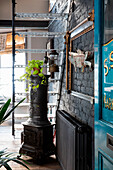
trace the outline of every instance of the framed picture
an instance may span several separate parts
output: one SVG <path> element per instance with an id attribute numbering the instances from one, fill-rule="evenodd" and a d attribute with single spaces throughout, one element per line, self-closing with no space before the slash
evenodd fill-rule
<path id="1" fill-rule="evenodd" d="M 93 11 L 91 15 L 91 16 L 86 18 L 86 19 L 70 31 L 69 31 L 67 35 L 66 33 L 66 39 L 68 40 L 69 38 L 70 50 L 67 44 L 66 47 L 66 55 L 67 53 L 66 58 L 66 89 L 70 91 L 72 90 L 72 70 L 74 69 L 73 67 L 75 66 L 72 66 L 72 62 L 69 61 L 69 52 L 72 53 L 73 51 L 73 43 L 76 39 L 90 31 L 94 29 L 94 18 L 92 17 L 93 13 Z M 80 56 L 79 54 L 79 58 L 76 58 L 77 63 L 78 61 L 77 65 L 78 63 L 79 67 L 82 62 L 83 60 L 83 55 Z M 67 41 L 66 44 L 68 43 Z"/>

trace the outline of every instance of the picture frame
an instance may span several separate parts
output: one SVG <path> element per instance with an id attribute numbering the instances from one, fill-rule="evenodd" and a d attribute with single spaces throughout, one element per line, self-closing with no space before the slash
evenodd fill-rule
<path id="1" fill-rule="evenodd" d="M 79 37 L 94 29 L 94 11 L 93 9 L 89 16 L 85 19 L 79 24 L 70 31 L 69 30 L 66 34 L 66 91 L 67 89 L 68 93 L 71 93 L 72 89 L 72 64 L 69 60 L 69 52 L 72 52 L 73 50 L 73 41 Z M 68 42 L 68 46 L 67 44 Z"/>

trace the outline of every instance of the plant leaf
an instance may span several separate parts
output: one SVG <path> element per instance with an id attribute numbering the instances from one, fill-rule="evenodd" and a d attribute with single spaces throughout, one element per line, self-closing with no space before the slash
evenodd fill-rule
<path id="1" fill-rule="evenodd" d="M 24 76 L 25 77 L 26 74 L 24 74 L 20 77 L 21 80 Z"/>
<path id="2" fill-rule="evenodd" d="M 10 152 L 12 153 L 8 153 L 7 155 L 5 155 L 6 158 L 12 155 L 14 155 L 14 153 Z"/>
<path id="3" fill-rule="evenodd" d="M 25 90 L 27 93 L 28 89 L 28 88 L 26 88 Z"/>
<path id="4" fill-rule="evenodd" d="M 35 87 L 38 88 L 39 88 L 39 84 Z"/>
<path id="5" fill-rule="evenodd" d="M 35 67 L 38 68 L 39 68 L 39 66 L 36 62 Z"/>
<path id="6" fill-rule="evenodd" d="M 8 149 L 6 148 L 2 150 L 0 150 L 0 154 L 2 152 L 4 152 Z"/>
<path id="7" fill-rule="evenodd" d="M 40 65 L 43 65 L 44 63 L 42 59 L 40 62 Z"/>
<path id="8" fill-rule="evenodd" d="M 36 74 L 40 71 L 37 70 L 36 69 L 33 73 L 34 76 Z"/>
<path id="9" fill-rule="evenodd" d="M 20 158 L 16 157 L 11 157 L 11 155 L 15 154 L 13 153 L 8 152 L 10 153 L 8 153 L 6 149 L 8 148 L 6 148 L 0 151 L 0 152 L 2 156 L 0 158 L 0 169 L 3 165 L 7 170 L 12 170 L 10 166 L 9 167 L 8 162 L 13 161 L 25 167 L 29 170 L 30 169 L 26 166 L 28 165 L 23 164 L 25 163 L 30 164 L 28 162 Z"/>
<path id="10" fill-rule="evenodd" d="M 29 163 L 25 160 L 19 157 L 18 159 L 17 157 L 17 159 L 22 161 L 27 164 L 30 165 L 30 163 Z M 22 155 L 24 155 L 23 153 Z M 26 156 L 26 155 L 25 154 L 25 156 Z"/>
<path id="11" fill-rule="evenodd" d="M 25 98 L 23 99 L 16 105 L 8 112 L 6 116 L 4 116 L 2 120 L 4 121 L 13 111 L 17 106 L 25 100 Z"/>
<path id="12" fill-rule="evenodd" d="M 11 160 L 25 167 L 29 170 L 30 170 L 24 163 L 16 159 L 13 159 Z"/>
<path id="13" fill-rule="evenodd" d="M 42 67 L 40 70 L 41 74 L 43 70 L 43 69 Z"/>
<path id="14" fill-rule="evenodd" d="M 1 122 L 5 114 L 7 109 L 8 109 L 9 105 L 10 105 L 11 99 L 9 99 L 3 106 L 1 110 L 0 111 L 0 122 Z"/>
<path id="15" fill-rule="evenodd" d="M 42 73 L 37 74 L 41 77 L 43 77 L 45 75 Z"/>
<path id="16" fill-rule="evenodd" d="M 34 90 L 36 87 L 37 86 L 33 86 L 32 89 Z"/>
<path id="17" fill-rule="evenodd" d="M 8 162 L 4 162 L 3 165 L 7 170 L 12 170 L 11 167 L 6 163 Z"/>

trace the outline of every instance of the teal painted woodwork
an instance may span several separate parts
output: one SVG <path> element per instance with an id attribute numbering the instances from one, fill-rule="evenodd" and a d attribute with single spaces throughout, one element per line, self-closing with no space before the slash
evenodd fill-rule
<path id="1" fill-rule="evenodd" d="M 102 78 L 102 91 L 103 97 L 102 95 L 103 100 L 102 115 L 102 119 L 113 124 L 113 57 L 112 59 L 113 55 L 113 40 L 110 41 L 110 42 L 102 46 L 102 74 L 103 75 Z"/>
<path id="2" fill-rule="evenodd" d="M 112 54 L 113 48 L 113 40 L 112 42 L 113 35 L 113 31 L 112 33 L 113 27 L 113 12 L 110 10 L 113 9 L 113 1 L 111 0 L 95 0 L 95 21 L 94 40 L 95 60 L 95 170 L 113 170 L 113 150 L 110 148 L 113 148 L 113 143 L 112 139 L 111 139 L 107 141 L 107 135 L 107 134 L 113 136 L 113 112 L 112 108 L 113 96 L 113 67 L 112 69 L 113 62 L 112 57 L 113 59 L 113 52 Z M 110 147 L 107 146 L 107 142 L 109 142 L 108 143 Z"/>
<path id="3" fill-rule="evenodd" d="M 97 170 L 112 170 L 113 168 L 113 164 L 112 159 L 108 156 L 110 155 L 104 154 L 102 150 L 99 150 L 98 157 L 99 163 L 99 167 L 98 165 L 99 169 Z"/>

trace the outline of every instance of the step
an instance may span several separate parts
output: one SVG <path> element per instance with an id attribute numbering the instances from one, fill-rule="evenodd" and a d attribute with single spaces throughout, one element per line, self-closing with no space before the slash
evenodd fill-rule
<path id="1" fill-rule="evenodd" d="M 61 80 L 59 79 L 49 79 L 48 81 L 50 82 L 59 81 Z"/>
<path id="2" fill-rule="evenodd" d="M 30 93 L 28 92 L 17 92 L 14 94 L 21 95 L 25 95 Z"/>
<path id="3" fill-rule="evenodd" d="M 47 103 L 48 107 L 56 107 L 58 105 L 55 103 L 48 103 L 48 105 Z"/>
<path id="4" fill-rule="evenodd" d="M 16 93 L 14 94 L 21 95 L 29 94 L 29 92 L 23 92 L 21 93 Z M 54 91 L 48 91 L 48 94 L 58 94 L 58 92 Z"/>
<path id="5" fill-rule="evenodd" d="M 50 118 L 56 118 L 56 116 L 51 114 L 52 115 L 48 114 L 47 117 Z"/>
<path id="6" fill-rule="evenodd" d="M 15 124 L 14 126 L 16 130 L 23 130 L 24 126 L 21 124 Z"/>
<path id="7" fill-rule="evenodd" d="M 22 118 L 28 118 L 29 116 L 29 114 L 15 114 L 15 118 L 21 119 Z"/>
<path id="8" fill-rule="evenodd" d="M 29 103 L 20 103 L 18 107 L 21 106 L 29 106 L 31 104 Z M 19 103 L 15 102 L 15 105 Z"/>
<path id="9" fill-rule="evenodd" d="M 51 95 L 60 94 L 58 92 L 54 91 L 48 91 L 48 94 L 53 94 Z"/>

